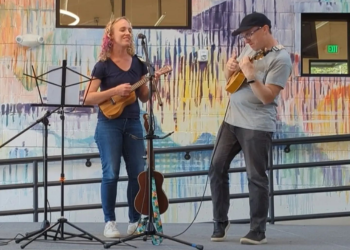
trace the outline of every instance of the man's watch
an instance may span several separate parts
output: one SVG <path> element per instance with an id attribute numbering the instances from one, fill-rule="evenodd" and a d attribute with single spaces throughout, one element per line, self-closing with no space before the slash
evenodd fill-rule
<path id="1" fill-rule="evenodd" d="M 247 81 L 247 84 L 251 84 L 255 82 L 255 80 L 251 80 Z"/>

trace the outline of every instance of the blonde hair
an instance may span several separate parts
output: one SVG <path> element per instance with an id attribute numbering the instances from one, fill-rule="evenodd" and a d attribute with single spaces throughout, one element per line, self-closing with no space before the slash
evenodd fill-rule
<path id="1" fill-rule="evenodd" d="M 111 52 L 113 47 L 113 42 L 111 38 L 113 30 L 113 25 L 119 21 L 122 20 L 126 20 L 130 25 L 131 27 L 131 23 L 126 17 L 122 16 L 109 21 L 105 28 L 105 29 L 102 41 L 101 50 L 99 57 L 99 60 L 104 61 L 106 61 L 111 56 Z M 135 46 L 132 34 L 131 32 L 131 42 L 130 47 L 127 48 L 127 53 L 132 56 L 136 55 L 135 54 Z"/>

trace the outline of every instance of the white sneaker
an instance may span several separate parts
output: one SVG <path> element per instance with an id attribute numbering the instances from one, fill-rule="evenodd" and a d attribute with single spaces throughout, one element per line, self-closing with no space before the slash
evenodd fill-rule
<path id="1" fill-rule="evenodd" d="M 104 231 L 104 236 L 109 238 L 120 237 L 121 235 L 116 226 L 116 222 L 114 221 L 110 221 L 106 223 Z"/>
<path id="2" fill-rule="evenodd" d="M 129 235 L 134 234 L 138 234 L 137 230 L 138 224 L 138 222 L 134 222 L 136 223 L 129 223 L 128 225 L 127 234 Z"/>

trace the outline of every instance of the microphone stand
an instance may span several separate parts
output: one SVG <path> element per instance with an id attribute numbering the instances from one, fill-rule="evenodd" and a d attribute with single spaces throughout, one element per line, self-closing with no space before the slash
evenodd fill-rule
<path id="1" fill-rule="evenodd" d="M 103 246 L 106 248 L 137 238 L 142 237 L 145 242 L 148 236 L 156 236 L 171 240 L 201 250 L 205 248 L 202 245 L 198 245 L 193 243 L 186 242 L 164 234 L 157 232 L 154 223 L 154 218 L 152 202 L 152 189 L 153 167 L 149 165 L 155 162 L 154 158 L 153 139 L 163 139 L 171 135 L 173 132 L 161 137 L 154 134 L 153 117 L 154 119 L 153 110 L 153 100 L 152 102 L 153 87 L 156 85 L 153 82 L 155 76 L 154 69 L 151 65 L 148 55 L 145 40 L 144 42 L 145 37 L 142 33 L 137 36 L 142 39 L 142 46 L 146 59 L 146 65 L 148 69 L 149 75 L 149 100 L 148 104 L 149 112 L 149 129 L 147 135 L 143 138 L 139 138 L 133 135 L 132 134 L 132 138 L 140 140 L 148 140 L 147 147 L 148 171 L 147 176 L 148 180 L 147 182 L 149 194 L 145 194 L 149 196 L 148 201 L 148 220 L 143 233 L 126 237 L 110 243 L 107 243 Z M 155 86 L 154 90 L 157 94 L 158 100 L 160 100 L 160 106 L 162 104 L 159 93 Z"/>

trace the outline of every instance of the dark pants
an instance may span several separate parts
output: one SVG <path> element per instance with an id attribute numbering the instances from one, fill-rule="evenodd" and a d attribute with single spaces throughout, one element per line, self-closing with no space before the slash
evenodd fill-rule
<path id="1" fill-rule="evenodd" d="M 224 121 L 218 133 L 218 139 L 214 147 L 212 158 L 212 163 L 209 170 L 210 183 L 212 196 L 213 208 L 213 217 L 214 221 L 223 222 L 228 220 L 228 212 L 230 204 L 229 191 L 229 176 L 228 172 L 231 162 L 236 155 L 242 150 L 244 155 L 248 180 L 250 215 L 250 226 L 251 230 L 265 232 L 269 205 L 269 200 L 268 177 L 266 173 L 268 162 L 269 151 L 272 143 L 272 132 L 252 130 L 232 126 Z"/>

